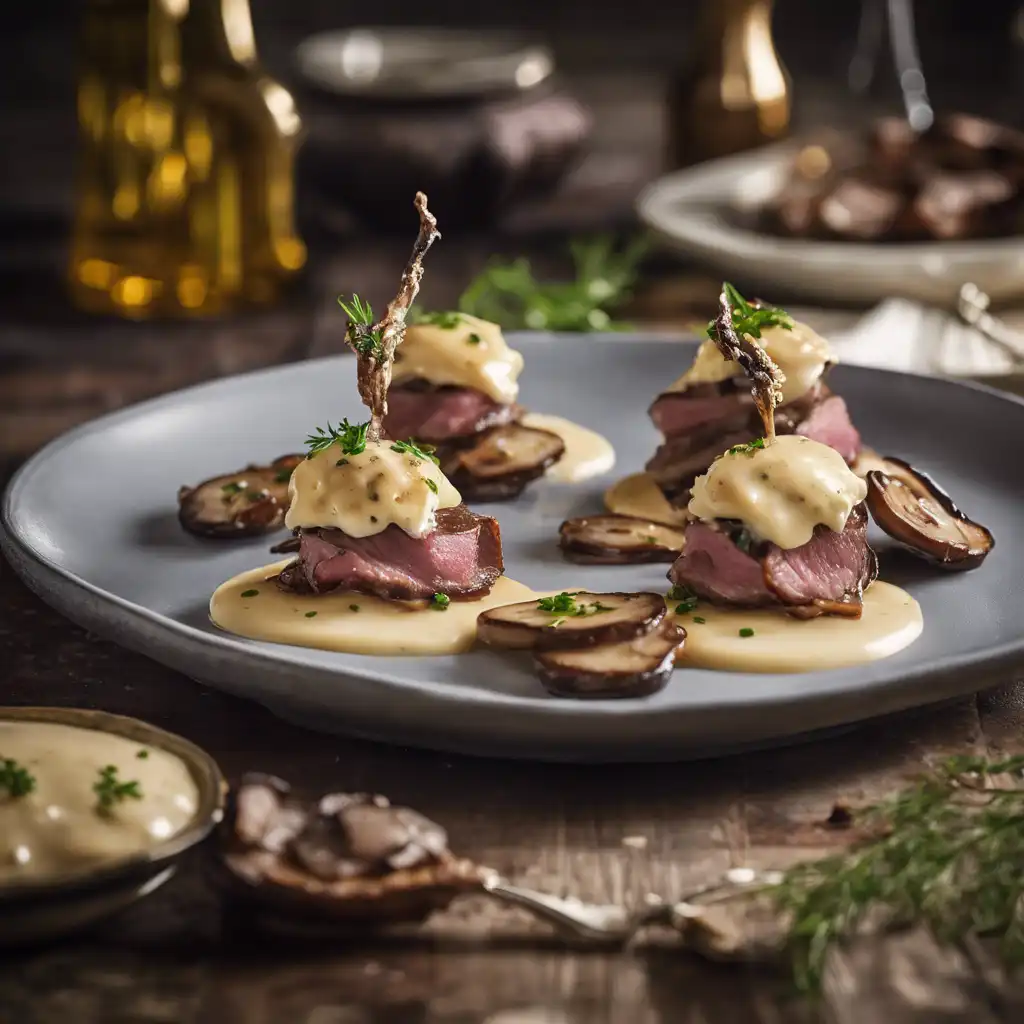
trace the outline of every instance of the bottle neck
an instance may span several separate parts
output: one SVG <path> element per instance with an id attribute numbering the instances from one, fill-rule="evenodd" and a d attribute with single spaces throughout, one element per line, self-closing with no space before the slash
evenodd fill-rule
<path id="1" fill-rule="evenodd" d="M 249 0 L 190 0 L 182 26 L 182 39 L 191 59 L 223 65 L 228 64 L 249 67 L 258 62 Z"/>

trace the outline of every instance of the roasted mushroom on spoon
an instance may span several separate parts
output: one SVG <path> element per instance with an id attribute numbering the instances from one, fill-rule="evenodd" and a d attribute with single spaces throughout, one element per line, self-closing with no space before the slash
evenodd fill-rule
<path id="1" fill-rule="evenodd" d="M 286 782 L 273 776 L 254 773 L 246 775 L 233 795 L 222 830 L 220 860 L 233 894 L 284 919 L 372 925 L 420 921 L 434 911 L 448 905 L 459 893 L 477 889 L 489 872 L 470 861 L 456 857 L 449 851 L 446 830 L 414 810 L 392 806 L 385 797 L 362 794 L 334 793 L 308 803 L 295 796 Z"/>
<path id="2" fill-rule="evenodd" d="M 990 531 L 965 515 L 930 477 L 897 458 L 885 457 L 880 468 L 869 471 L 866 477 L 868 488 L 866 503 L 873 519 L 880 528 L 912 552 L 947 570 L 963 571 L 978 568 L 996 543 Z"/>

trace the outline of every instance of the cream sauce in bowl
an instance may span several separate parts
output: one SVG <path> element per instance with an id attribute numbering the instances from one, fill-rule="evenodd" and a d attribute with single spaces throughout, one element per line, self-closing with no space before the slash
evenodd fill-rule
<path id="1" fill-rule="evenodd" d="M 186 762 L 167 750 L 106 731 L 43 721 L 0 718 L 0 768 L 7 785 L 0 785 L 0 884 L 43 883 L 50 878 L 77 874 L 146 853 L 185 831 L 195 821 L 200 802 L 198 787 Z"/>

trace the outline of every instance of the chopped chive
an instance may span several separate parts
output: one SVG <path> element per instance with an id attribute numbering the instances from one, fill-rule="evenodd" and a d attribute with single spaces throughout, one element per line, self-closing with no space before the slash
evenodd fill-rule
<path id="1" fill-rule="evenodd" d="M 309 611 L 305 613 L 305 618 L 310 618 L 314 617 L 318 614 L 317 611 Z"/>
<path id="2" fill-rule="evenodd" d="M 697 624 L 706 624 L 706 619 L 702 617 L 698 616 L 694 616 L 692 621 Z"/>
<path id="3" fill-rule="evenodd" d="M 755 635 L 755 631 L 751 628 L 747 627 L 743 627 L 738 631 L 738 635 L 743 638 L 747 638 Z"/>
<path id="4" fill-rule="evenodd" d="M 697 607 L 699 602 L 697 597 L 689 597 L 677 605 L 675 609 L 675 614 L 679 615 L 691 612 Z"/>
<path id="5" fill-rule="evenodd" d="M 240 596 L 243 598 L 247 598 L 256 596 L 260 593 L 258 589 L 248 589 L 250 590 L 243 591 Z"/>
<path id="6" fill-rule="evenodd" d="M 137 751 L 136 758 L 139 759 L 148 759 L 149 755 L 149 750 L 144 748 Z"/>
<path id="7" fill-rule="evenodd" d="M 436 610 L 447 610 L 450 603 L 450 599 L 447 595 L 440 593 L 434 593 L 432 601 L 432 607 Z"/>
<path id="8" fill-rule="evenodd" d="M 438 494 L 438 487 L 435 481 L 429 478 L 424 478 L 427 486 L 434 494 Z"/>
<path id="9" fill-rule="evenodd" d="M 357 612 L 360 610 L 360 606 L 357 604 L 350 604 L 349 609 L 353 612 Z"/>
<path id="10" fill-rule="evenodd" d="M 468 335 L 467 340 L 468 344 L 475 345 L 479 345 L 482 341 L 481 337 L 478 333 L 474 332 Z"/>
<path id="11" fill-rule="evenodd" d="M 335 462 L 336 467 L 340 467 L 349 464 L 349 460 L 346 458 L 340 458 Z"/>

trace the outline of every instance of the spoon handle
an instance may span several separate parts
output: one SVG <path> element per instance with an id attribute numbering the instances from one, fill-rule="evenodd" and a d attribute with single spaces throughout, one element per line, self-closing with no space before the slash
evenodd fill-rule
<path id="1" fill-rule="evenodd" d="M 989 297 L 974 284 L 969 282 L 963 285 L 958 296 L 957 312 L 961 319 L 1011 356 L 1017 362 L 1024 362 L 1024 334 L 1010 327 L 1005 323 L 988 312 Z"/>

